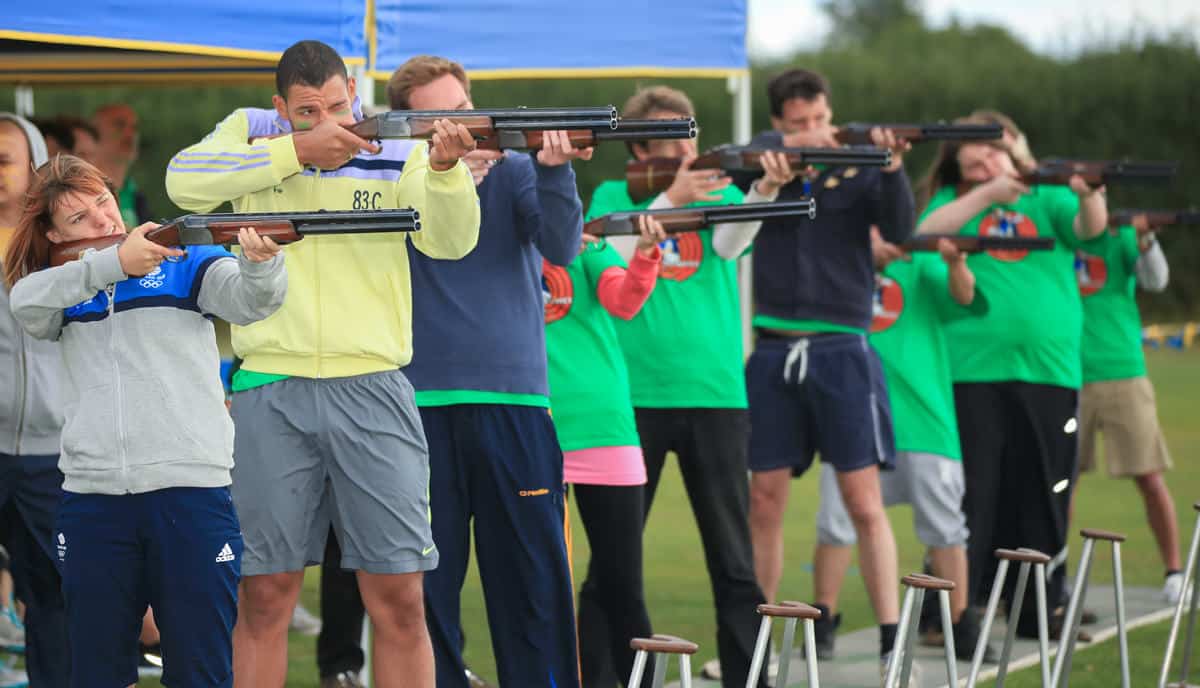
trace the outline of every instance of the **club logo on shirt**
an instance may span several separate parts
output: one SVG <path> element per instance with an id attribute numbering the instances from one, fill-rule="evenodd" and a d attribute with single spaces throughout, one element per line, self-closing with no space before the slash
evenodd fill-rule
<path id="1" fill-rule="evenodd" d="M 1035 237 L 1039 236 L 1037 227 L 1030 218 L 1018 212 L 997 207 L 980 222 L 978 236 L 1021 237 Z M 1029 250 L 1004 250 L 994 249 L 986 252 L 991 256 L 998 260 L 1006 262 L 1017 262 L 1024 259 L 1028 254 Z"/>
<path id="2" fill-rule="evenodd" d="M 139 285 L 146 289 L 154 289 L 162 286 L 165 280 L 165 276 L 161 267 L 157 267 L 152 271 L 139 280 Z"/>
<path id="3" fill-rule="evenodd" d="M 1101 258 L 1077 250 L 1074 264 L 1080 292 L 1083 297 L 1088 297 L 1103 289 L 1107 281 L 1107 271 L 1106 262 Z"/>
<path id="4" fill-rule="evenodd" d="M 704 251 L 703 243 L 699 235 L 693 232 L 672 235 L 658 245 L 663 255 L 659 274 L 661 278 L 681 282 L 686 280 L 696 273 L 702 262 Z"/>
<path id="5" fill-rule="evenodd" d="M 573 286 L 566 269 L 552 264 L 543 260 L 542 291 L 544 306 L 544 318 L 547 325 L 565 317 L 569 312 L 573 303 Z"/>
<path id="6" fill-rule="evenodd" d="M 882 332 L 895 324 L 902 314 L 904 306 L 904 298 L 903 291 L 899 283 L 888 277 L 881 275 L 877 275 L 875 288 L 873 294 L 873 314 L 871 328 L 872 333 Z"/>

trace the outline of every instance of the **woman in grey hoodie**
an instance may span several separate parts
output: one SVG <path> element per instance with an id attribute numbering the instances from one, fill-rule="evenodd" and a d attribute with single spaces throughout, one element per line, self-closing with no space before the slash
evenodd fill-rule
<path id="1" fill-rule="evenodd" d="M 137 682 L 137 637 L 147 604 L 154 608 L 161 635 L 166 686 L 232 686 L 231 636 L 236 614 L 242 540 L 229 489 L 234 435 L 218 374 L 219 358 L 210 315 L 244 326 L 270 316 L 283 302 L 287 282 L 278 245 L 243 228 L 240 259 L 218 247 L 192 247 L 187 253 L 155 244 L 144 238 L 150 223 L 135 228 L 118 246 L 84 252 L 78 261 L 45 269 L 51 245 L 126 232 L 110 185 L 96 168 L 76 157 L 60 155 L 38 170 L 4 262 L 13 315 L 31 336 L 60 341 L 65 409 L 60 465 L 65 477 L 55 536 L 71 637 L 87 639 L 72 646 L 73 685 L 118 688 Z"/>
<path id="2" fill-rule="evenodd" d="M 0 507 L 11 507 L 14 515 L 8 524 L 5 546 L 9 549 L 16 597 L 25 603 L 26 680 L 41 688 L 67 688 L 70 684 L 70 664 L 61 581 L 54 563 L 53 529 L 63 478 L 58 466 L 62 412 L 59 383 L 60 356 L 57 343 L 37 340 L 25 333 L 10 313 L 7 288 L 0 284 Z M 47 150 L 41 134 L 29 121 L 10 113 L 0 112 L 0 253 L 6 246 L 19 220 L 24 199 L 33 177 L 33 168 L 47 162 Z M 0 685 L 21 685 L 19 673 L 0 668 Z M 4 635 L 7 642 L 18 640 L 13 627 Z"/>

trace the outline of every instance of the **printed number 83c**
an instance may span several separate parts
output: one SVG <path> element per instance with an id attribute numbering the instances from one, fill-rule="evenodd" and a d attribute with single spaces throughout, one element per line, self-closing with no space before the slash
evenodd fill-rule
<path id="1" fill-rule="evenodd" d="M 381 192 L 372 192 L 364 190 L 356 190 L 353 195 L 353 204 L 352 208 L 355 210 L 379 210 L 382 197 Z"/>

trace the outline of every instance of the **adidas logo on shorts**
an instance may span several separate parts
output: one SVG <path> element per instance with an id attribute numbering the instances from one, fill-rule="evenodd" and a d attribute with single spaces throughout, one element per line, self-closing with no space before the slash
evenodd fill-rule
<path id="1" fill-rule="evenodd" d="M 216 563 L 222 563 L 232 561 L 236 558 L 228 543 L 225 543 L 221 550 L 215 558 Z"/>

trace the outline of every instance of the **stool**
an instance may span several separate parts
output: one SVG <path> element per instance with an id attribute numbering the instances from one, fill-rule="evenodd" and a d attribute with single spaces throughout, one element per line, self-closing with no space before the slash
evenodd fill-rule
<path id="1" fill-rule="evenodd" d="M 1046 565 L 1052 560 L 1048 555 L 1032 549 L 1022 548 L 1016 550 L 996 549 L 995 556 L 1000 560 L 982 624 L 980 636 L 974 653 L 967 686 L 972 688 L 976 685 L 993 622 L 996 614 L 1010 562 L 1020 563 L 1012 604 L 1008 616 L 1008 625 L 994 688 L 1002 688 L 1007 672 L 1018 621 L 1027 588 L 1030 568 L 1034 568 L 1042 683 L 1043 688 L 1050 688 L 1051 674 L 1048 645 L 1048 624 L 1046 598 Z"/>
<path id="2" fill-rule="evenodd" d="M 1120 543 L 1127 539 L 1123 534 L 1095 529 L 1082 529 L 1080 533 L 1084 539 L 1083 550 L 1073 592 L 1069 600 L 1053 672 L 1053 685 L 1057 688 L 1068 687 L 1072 657 L 1075 648 L 1095 543 L 1098 539 L 1112 543 L 1113 568 L 1119 644 L 1122 688 L 1129 688 L 1130 682 L 1127 636 L 1126 636 L 1122 570 L 1120 560 Z"/>
<path id="3" fill-rule="evenodd" d="M 681 688 L 691 688 L 691 677 L 690 656 L 698 650 L 698 644 L 669 635 L 656 634 L 649 638 L 635 638 L 630 641 L 630 647 L 637 651 L 628 686 L 635 687 L 640 685 L 649 653 L 658 654 L 674 654 L 679 655 L 680 676 Z M 652 688 L 663 688 L 666 674 L 666 663 L 660 658 L 656 658 Z"/>
<path id="4" fill-rule="evenodd" d="M 777 675 L 773 685 L 781 687 L 787 686 L 790 661 L 795 638 L 795 631 L 798 620 L 803 619 L 805 623 L 804 627 L 807 671 L 808 675 L 808 688 L 819 688 L 819 683 L 815 645 L 815 633 L 814 622 L 822 616 L 820 610 L 802 603 L 791 601 L 785 601 L 779 604 L 761 604 L 756 608 L 762 619 L 750 670 L 747 679 L 746 688 L 753 688 L 757 685 L 765 662 L 770 641 L 771 627 L 775 617 L 785 618 L 783 642 Z"/>
<path id="5" fill-rule="evenodd" d="M 954 582 L 923 574 L 910 574 L 901 579 L 907 588 L 902 606 L 896 645 L 888 664 L 884 688 L 894 688 L 899 677 L 899 688 L 907 688 L 909 682 L 913 660 L 913 648 L 918 632 L 920 614 L 926 590 L 936 590 L 939 596 L 949 686 L 958 686 L 957 671 L 949 593 L 955 586 Z"/>
<path id="6" fill-rule="evenodd" d="M 1198 512 L 1196 525 L 1194 529 L 1184 572 L 1183 593 L 1177 603 L 1167 644 L 1164 658 L 1157 686 L 1161 688 L 1189 688 L 1190 662 L 1195 630 L 1197 606 L 1200 601 L 1200 578 L 1197 574 L 1197 553 L 1200 548 L 1200 502 L 1195 502 L 1192 508 Z M 1167 680 L 1184 608 L 1188 598 L 1189 584 L 1191 588 L 1191 598 L 1189 607 L 1187 632 L 1179 681 L 1168 685 Z"/>

